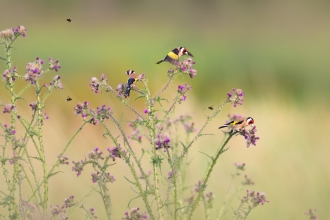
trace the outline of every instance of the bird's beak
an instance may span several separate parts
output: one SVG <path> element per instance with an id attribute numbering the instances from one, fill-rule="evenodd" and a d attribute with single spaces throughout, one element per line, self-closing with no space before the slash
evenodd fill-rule
<path id="1" fill-rule="evenodd" d="M 195 57 L 188 51 L 187 50 L 187 55 L 192 56 L 190 57 Z"/>

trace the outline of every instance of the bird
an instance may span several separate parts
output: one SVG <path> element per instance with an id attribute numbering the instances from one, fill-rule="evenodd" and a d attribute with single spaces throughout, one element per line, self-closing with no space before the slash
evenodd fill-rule
<path id="1" fill-rule="evenodd" d="M 225 128 L 226 127 L 230 127 L 231 129 L 232 130 L 228 133 L 231 133 L 235 131 L 239 131 L 249 125 L 254 124 L 254 119 L 251 117 L 243 117 L 243 118 L 235 120 L 232 121 L 227 123 L 222 126 L 219 127 L 219 129 Z"/>
<path id="2" fill-rule="evenodd" d="M 178 65 L 179 61 L 179 58 L 183 55 L 187 55 L 193 57 L 193 55 L 184 47 L 179 47 L 175 48 L 166 55 L 165 58 L 157 62 L 156 64 L 159 64 L 165 61 L 166 61 L 174 65 Z"/>
<path id="3" fill-rule="evenodd" d="M 129 70 L 124 73 L 127 74 L 129 78 L 128 79 L 126 87 L 126 90 L 124 94 L 125 98 L 129 97 L 131 89 L 131 88 L 135 86 L 135 84 L 138 80 L 138 76 L 135 72 L 134 70 Z"/>

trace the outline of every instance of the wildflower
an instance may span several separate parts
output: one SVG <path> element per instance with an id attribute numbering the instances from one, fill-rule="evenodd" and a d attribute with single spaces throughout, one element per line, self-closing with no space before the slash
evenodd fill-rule
<path id="1" fill-rule="evenodd" d="M 168 178 L 166 179 L 173 179 L 174 175 L 177 176 L 178 171 L 177 170 L 175 166 L 174 169 L 169 171 L 168 174 Z"/>
<path id="2" fill-rule="evenodd" d="M 13 82 L 17 79 L 15 78 L 16 76 L 17 69 L 15 65 L 12 70 L 6 69 L 2 75 L 4 81 L 6 82 L 10 82 L 10 78 L 12 81 Z"/>
<path id="3" fill-rule="evenodd" d="M 14 150 L 13 155 L 13 156 L 10 160 L 9 158 L 9 162 L 11 165 L 16 163 L 20 158 Z"/>
<path id="4" fill-rule="evenodd" d="M 314 220 L 317 219 L 316 212 L 318 210 L 314 209 L 309 209 L 308 211 L 303 214 L 308 215 L 310 220 Z"/>
<path id="5" fill-rule="evenodd" d="M 165 150 L 171 147 L 169 145 L 170 139 L 167 135 L 159 134 L 158 134 L 156 140 L 155 138 L 155 143 L 157 146 L 155 149 L 157 150 L 163 148 L 164 148 L 164 151 L 167 151 Z"/>
<path id="6" fill-rule="evenodd" d="M 89 122 L 94 125 L 98 125 L 99 124 L 99 120 L 97 118 L 93 117 L 94 118 L 91 118 Z"/>
<path id="7" fill-rule="evenodd" d="M 266 197 L 265 193 L 261 192 L 256 192 L 252 190 L 247 190 L 247 194 L 246 196 L 242 198 L 242 201 L 250 203 L 252 203 L 253 207 L 254 206 L 260 205 L 258 204 L 264 205 L 265 202 L 269 202 Z"/>
<path id="8" fill-rule="evenodd" d="M 99 150 L 98 148 L 94 148 L 93 151 L 89 152 L 88 154 L 88 158 L 91 160 L 97 161 L 99 159 L 103 159 L 101 160 L 105 159 L 101 156 L 103 152 L 101 151 L 97 151 Z"/>
<path id="9" fill-rule="evenodd" d="M 0 37 L 4 39 L 5 40 L 11 40 L 11 42 L 14 38 L 14 31 L 11 29 L 7 29 L 0 32 Z"/>
<path id="10" fill-rule="evenodd" d="M 70 196 L 70 197 L 65 199 L 64 202 L 63 208 L 69 208 L 75 205 L 75 202 L 72 200 L 74 200 L 74 196 Z"/>
<path id="11" fill-rule="evenodd" d="M 234 103 L 234 107 L 238 106 L 237 105 L 237 104 L 242 105 L 244 100 L 243 95 L 244 97 L 244 94 L 241 89 L 234 89 L 233 87 L 232 92 L 227 93 L 228 99 L 229 102 L 233 102 Z"/>
<path id="12" fill-rule="evenodd" d="M 195 192 L 199 192 L 205 189 L 206 185 L 204 184 L 204 180 L 200 181 L 199 180 L 197 184 L 195 184 L 194 189 Z"/>
<path id="13" fill-rule="evenodd" d="M 48 117 L 47 113 L 42 113 L 41 116 L 41 125 L 43 125 L 44 120 L 48 120 L 49 119 L 49 115 Z"/>
<path id="14" fill-rule="evenodd" d="M 116 89 L 116 90 L 118 94 L 118 96 L 123 96 L 125 92 L 125 85 L 126 84 L 122 83 L 118 85 Z"/>
<path id="15" fill-rule="evenodd" d="M 207 199 L 207 203 L 209 203 L 209 205 L 212 205 L 212 203 L 215 197 L 213 193 L 212 192 L 208 192 L 210 193 L 205 194 L 205 196 Z"/>
<path id="16" fill-rule="evenodd" d="M 35 212 L 37 205 L 33 204 L 35 205 L 29 203 L 28 201 L 23 199 L 23 198 L 20 199 L 19 208 L 19 212 L 22 218 L 25 219 L 23 218 L 33 219 L 32 214 Z"/>
<path id="17" fill-rule="evenodd" d="M 104 74 L 102 72 L 101 77 L 99 81 L 96 77 L 92 77 L 91 80 L 91 81 L 89 85 L 92 87 L 92 91 L 96 93 L 100 92 L 99 91 L 102 87 L 107 85 L 107 81 L 108 81 Z"/>
<path id="18" fill-rule="evenodd" d="M 247 175 L 244 175 L 245 180 L 241 183 L 244 185 L 254 185 L 254 183 L 250 177 L 249 179 Z"/>
<path id="19" fill-rule="evenodd" d="M 37 57 L 35 62 L 31 62 L 26 65 L 26 73 L 24 77 L 26 81 L 30 81 L 31 84 L 35 84 L 35 81 L 45 72 L 43 71 L 42 70 L 42 66 L 44 63 L 44 61 L 39 59 L 38 57 Z"/>
<path id="20" fill-rule="evenodd" d="M 190 58 L 188 58 L 184 60 L 178 64 L 177 68 L 182 72 L 189 75 L 190 77 L 191 78 L 192 78 L 197 75 L 197 70 L 193 69 L 193 67 L 192 66 L 196 63 Z"/>
<path id="21" fill-rule="evenodd" d="M 75 112 L 76 115 L 80 115 L 80 113 L 82 117 L 85 118 L 89 115 L 88 108 L 88 107 L 90 103 L 87 101 L 86 100 L 83 104 L 79 102 L 74 108 Z"/>
<path id="22" fill-rule="evenodd" d="M 12 30 L 14 33 L 18 35 L 23 35 L 21 36 L 26 37 L 26 31 L 27 29 L 23 26 L 18 26 L 17 28 L 13 28 Z"/>
<path id="23" fill-rule="evenodd" d="M 112 183 L 116 180 L 114 176 L 112 175 L 109 174 L 111 173 L 105 173 L 104 177 L 104 181 L 105 183 L 110 182 Z"/>
<path id="24" fill-rule="evenodd" d="M 16 132 L 15 127 L 11 125 L 9 128 L 7 124 L 4 124 L 3 127 L 4 127 L 4 131 L 7 136 L 12 136 L 16 134 Z"/>
<path id="25" fill-rule="evenodd" d="M 77 177 L 82 174 L 81 173 L 83 170 L 84 164 L 85 166 L 85 162 L 86 161 L 82 160 L 77 162 L 72 161 L 72 162 L 75 166 L 72 167 L 72 171 L 78 172 L 77 173 Z"/>
<path id="26" fill-rule="evenodd" d="M 109 173 L 105 173 L 103 174 L 99 172 L 95 173 L 91 173 L 92 178 L 92 182 L 94 183 L 102 181 L 100 182 L 105 183 L 111 182 L 112 184 L 115 180 L 114 176 Z"/>
<path id="27" fill-rule="evenodd" d="M 37 102 L 32 102 L 32 104 L 31 102 L 29 106 L 32 108 L 32 112 L 33 111 L 37 110 L 38 105 Z"/>
<path id="28" fill-rule="evenodd" d="M 70 159 L 66 156 L 64 156 L 58 155 L 59 160 L 59 164 L 67 164 L 68 166 L 69 162 L 68 160 Z"/>
<path id="29" fill-rule="evenodd" d="M 101 175 L 98 171 L 97 173 L 91 173 L 92 178 L 92 182 L 95 183 L 99 181 L 100 179 L 101 181 Z"/>
<path id="30" fill-rule="evenodd" d="M 15 137 L 12 139 L 13 149 L 14 150 L 18 149 L 16 148 L 21 148 L 25 146 L 26 142 L 25 144 L 25 139 L 19 140 L 21 139 L 16 139 L 16 137 Z M 16 134 L 16 131 L 15 132 Z"/>
<path id="31" fill-rule="evenodd" d="M 97 216 L 95 214 L 95 209 L 93 208 L 89 208 L 88 212 L 85 214 L 91 219 L 97 219 Z"/>
<path id="32" fill-rule="evenodd" d="M 123 155 L 124 154 L 126 153 L 124 149 L 123 151 L 120 146 L 120 145 L 119 143 L 118 147 L 115 147 L 111 149 L 110 147 L 108 148 L 107 149 L 107 150 L 109 153 L 108 157 L 111 157 L 114 162 L 116 157 L 118 158 L 121 158 L 121 153 L 119 152 L 121 149 Z"/>
<path id="33" fill-rule="evenodd" d="M 54 62 L 52 58 L 49 58 L 49 69 L 51 70 L 55 70 L 55 72 L 59 72 L 58 71 L 61 67 L 59 61 L 60 60 L 54 60 Z"/>
<path id="34" fill-rule="evenodd" d="M 60 80 L 60 76 L 58 75 L 56 75 L 53 79 L 53 80 L 51 83 L 50 81 L 50 85 L 54 87 L 56 89 L 62 89 L 64 88 Z"/>
<path id="35" fill-rule="evenodd" d="M 125 212 L 125 216 L 121 219 L 124 220 L 144 220 L 149 219 L 149 217 L 146 212 L 142 213 L 141 213 L 139 208 L 131 208 L 130 210 Z"/>
<path id="36" fill-rule="evenodd" d="M 237 169 L 238 170 L 244 171 L 245 170 L 245 166 L 246 164 L 245 163 L 239 164 L 236 162 L 235 161 L 234 165 Z"/>
<path id="37" fill-rule="evenodd" d="M 144 109 L 144 113 L 147 113 L 145 114 L 149 113 L 148 109 Z"/>
<path id="38" fill-rule="evenodd" d="M 181 103 L 181 102 L 186 100 L 186 96 L 185 93 L 191 89 L 191 88 L 192 87 L 187 84 L 183 85 L 179 85 L 178 87 L 178 91 L 177 89 L 178 94 L 182 95 L 181 96 L 179 100 L 180 105 Z"/>
<path id="39" fill-rule="evenodd" d="M 53 216 L 57 215 L 63 212 L 63 208 L 61 207 L 59 207 L 59 205 L 54 206 L 54 208 L 51 204 L 50 206 L 51 212 Z"/>
<path id="40" fill-rule="evenodd" d="M 9 114 L 14 110 L 15 110 L 16 107 L 15 106 L 11 104 L 8 104 L 4 106 L 4 108 L 3 113 L 6 114 L 4 113 L 9 113 Z"/>
<path id="41" fill-rule="evenodd" d="M 186 124 L 184 125 L 185 129 L 185 130 L 187 133 L 191 133 L 196 131 L 196 128 L 194 128 L 194 122 L 190 123 L 192 124 Z"/>
<path id="42" fill-rule="evenodd" d="M 111 114 L 112 114 L 112 111 L 111 111 L 109 106 L 107 109 L 106 105 L 102 105 L 102 107 L 97 107 L 96 112 L 97 117 L 101 120 L 99 121 L 103 121 L 105 119 L 109 119 Z"/>
<path id="43" fill-rule="evenodd" d="M 256 146 L 256 142 L 261 138 L 255 135 L 257 131 L 256 126 L 253 126 L 252 129 L 248 130 L 245 128 L 240 130 L 239 133 L 243 136 L 245 137 L 246 141 L 246 146 L 249 147 L 250 147 L 251 144 L 255 146 Z"/>

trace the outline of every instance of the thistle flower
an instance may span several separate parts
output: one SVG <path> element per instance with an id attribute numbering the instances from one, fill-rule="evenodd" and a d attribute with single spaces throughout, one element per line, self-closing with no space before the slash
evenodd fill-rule
<path id="1" fill-rule="evenodd" d="M 111 114 L 112 114 L 112 112 L 109 106 L 107 109 L 106 105 L 102 105 L 102 107 L 97 107 L 96 110 L 96 114 L 98 119 L 99 117 L 100 121 L 103 121 L 105 119 L 109 119 Z"/>
<path id="2" fill-rule="evenodd" d="M 203 189 L 207 186 L 204 184 L 204 180 L 200 181 L 199 180 L 197 184 L 195 184 L 194 189 L 194 191 L 198 193 L 199 192 L 203 190 L 205 190 Z"/>
<path id="3" fill-rule="evenodd" d="M 10 104 L 6 104 L 4 107 L 3 111 L 4 115 L 6 113 L 10 114 L 12 111 L 16 109 L 16 107 L 14 105 Z"/>
<path id="4" fill-rule="evenodd" d="M 13 149 L 14 150 L 18 149 L 16 148 L 21 148 L 25 146 L 26 142 L 25 143 L 25 139 L 16 139 L 16 137 L 15 137 L 12 139 Z"/>
<path id="5" fill-rule="evenodd" d="M 96 77 L 92 77 L 91 80 L 90 84 L 88 84 L 92 87 L 92 91 L 96 93 L 97 94 L 101 88 L 107 85 L 107 83 L 108 79 L 104 77 L 106 76 L 102 73 L 101 76 L 100 80 L 99 81 Z"/>
<path id="6" fill-rule="evenodd" d="M 242 198 L 242 202 L 243 201 L 247 202 L 252 203 L 253 207 L 254 206 L 260 205 L 258 204 L 264 205 L 264 203 L 269 202 L 266 197 L 265 193 L 261 192 L 256 192 L 252 190 L 247 190 L 247 194 L 246 196 Z"/>
<path id="7" fill-rule="evenodd" d="M 250 147 L 251 144 L 255 146 L 256 146 L 256 142 L 261 138 L 255 135 L 257 131 L 256 126 L 253 126 L 252 129 L 248 130 L 246 128 L 242 129 L 240 130 L 242 131 L 239 131 L 240 134 L 245 137 L 246 141 L 246 146 L 249 147 Z"/>
<path id="8" fill-rule="evenodd" d="M 14 31 L 11 29 L 5 29 L 7 30 L 2 30 L 0 33 L 0 38 L 5 39 L 3 40 L 8 40 L 12 41 L 14 38 Z"/>
<path id="9" fill-rule="evenodd" d="M 94 148 L 91 152 L 88 153 L 88 158 L 91 160 L 97 161 L 99 159 L 103 160 L 104 159 L 101 155 L 104 153 L 101 151 L 97 151 L 99 150 L 98 148 Z"/>
<path id="10" fill-rule="evenodd" d="M 178 94 L 182 95 L 181 96 L 179 100 L 179 104 L 181 104 L 181 102 L 186 100 L 186 95 L 185 95 L 187 91 L 189 91 L 192 87 L 187 84 L 183 85 L 179 85 L 178 87 L 178 91 L 177 89 Z"/>
<path id="11" fill-rule="evenodd" d="M 55 70 L 55 72 L 59 72 L 58 71 L 61 67 L 59 61 L 60 60 L 54 60 L 51 58 L 49 58 L 49 70 Z"/>
<path id="12" fill-rule="evenodd" d="M 37 57 L 35 62 L 31 62 L 26 65 L 26 73 L 24 77 L 26 81 L 30 81 L 31 84 L 35 84 L 35 82 L 42 74 L 43 76 L 44 71 L 42 70 L 42 66 L 44 63 L 44 61 L 39 59 L 39 57 Z"/>
<path id="13" fill-rule="evenodd" d="M 11 79 L 13 83 L 16 79 L 16 75 L 17 69 L 15 65 L 13 68 L 14 69 L 8 70 L 10 69 L 6 69 L 2 75 L 4 81 L 6 82 L 10 82 L 10 78 Z"/>
<path id="14" fill-rule="evenodd" d="M 54 216 L 59 214 L 63 212 L 64 211 L 62 207 L 59 207 L 59 205 L 54 206 L 50 205 L 50 210 L 52 215 Z"/>
<path id="15" fill-rule="evenodd" d="M 190 77 L 191 78 L 192 78 L 197 75 L 197 70 L 193 69 L 193 67 L 192 66 L 196 63 L 191 59 L 193 58 L 188 58 L 184 60 L 178 64 L 177 69 L 182 72 L 189 75 Z"/>
<path id="16" fill-rule="evenodd" d="M 23 218 L 33 219 L 32 214 L 35 212 L 37 205 L 33 204 L 30 204 L 26 199 L 25 201 L 22 197 L 20 200 L 19 211 L 22 218 L 25 219 Z"/>
<path id="17" fill-rule="evenodd" d="M 89 112 L 88 107 L 90 103 L 87 101 L 86 100 L 83 104 L 79 102 L 74 108 L 75 112 L 76 115 L 80 115 L 84 118 L 86 118 L 89 114 Z"/>
<path id="18" fill-rule="evenodd" d="M 101 174 L 103 173 L 98 172 L 96 173 L 91 173 L 92 178 L 92 182 L 94 183 L 99 182 L 106 183 L 111 182 L 112 184 L 115 180 L 114 176 L 109 173 L 104 173 L 104 175 Z"/>
<path id="19" fill-rule="evenodd" d="M 27 29 L 23 26 L 21 25 L 16 28 L 13 28 L 12 30 L 15 34 L 16 35 L 23 35 L 21 36 L 26 37 L 26 31 Z"/>
<path id="20" fill-rule="evenodd" d="M 93 219 L 97 219 L 97 216 L 95 214 L 95 209 L 93 208 L 89 208 L 88 212 L 86 214 L 89 218 Z"/>
<path id="21" fill-rule="evenodd" d="M 125 92 L 126 88 L 125 90 L 125 85 L 126 84 L 122 83 L 118 85 L 116 89 L 118 96 L 123 96 Z"/>
<path id="22" fill-rule="evenodd" d="M 213 201 L 215 197 L 213 193 L 214 192 L 208 192 L 210 193 L 206 193 L 205 196 L 207 199 L 207 203 L 210 205 L 212 205 Z"/>
<path id="23" fill-rule="evenodd" d="M 33 102 L 28 105 L 32 108 L 32 111 L 36 111 L 38 106 L 37 102 Z"/>
<path id="24" fill-rule="evenodd" d="M 244 181 L 241 183 L 244 185 L 254 185 L 254 183 L 250 177 L 249 179 L 247 175 L 244 175 Z"/>
<path id="25" fill-rule="evenodd" d="M 166 179 L 172 180 L 174 176 L 177 176 L 178 172 L 176 167 L 174 167 L 174 169 L 169 171 L 168 174 L 168 178 Z"/>
<path id="26" fill-rule="evenodd" d="M 239 164 L 236 162 L 235 161 L 234 166 L 238 169 L 236 170 L 243 171 L 245 170 L 245 166 L 246 164 L 245 163 Z"/>
<path id="27" fill-rule="evenodd" d="M 108 148 L 107 149 L 107 150 L 109 153 L 108 157 L 111 157 L 114 162 L 115 160 L 115 158 L 121 158 L 121 155 L 119 151 L 121 150 L 123 155 L 124 154 L 127 152 L 121 148 L 119 143 L 118 147 L 115 147 L 111 149 L 110 147 Z"/>
<path id="28" fill-rule="evenodd" d="M 72 167 L 72 171 L 78 172 L 77 173 L 77 177 L 82 174 L 81 173 L 83 170 L 83 168 L 86 162 L 83 160 L 79 161 L 76 162 L 72 161 L 72 162 L 75 166 Z"/>
<path id="29" fill-rule="evenodd" d="M 164 148 L 165 153 L 167 151 L 165 150 L 171 147 L 169 145 L 170 139 L 167 135 L 159 134 L 158 133 L 157 137 L 154 142 L 155 142 L 156 146 L 157 145 L 155 149 L 157 150 L 163 148 Z"/>
<path id="30" fill-rule="evenodd" d="M 130 210 L 125 212 L 125 216 L 121 219 L 124 220 L 144 220 L 149 219 L 149 217 L 146 212 L 142 213 L 141 213 L 139 208 L 131 208 Z"/>
<path id="31" fill-rule="evenodd" d="M 303 214 L 308 215 L 310 220 L 314 220 L 317 219 L 316 212 L 318 210 L 314 209 L 309 209 L 308 211 Z"/>
<path id="32" fill-rule="evenodd" d="M 9 158 L 9 162 L 11 165 L 16 163 L 20 158 L 14 150 L 13 155 L 13 156 L 10 160 Z"/>
<path id="33" fill-rule="evenodd" d="M 58 75 L 56 75 L 53 79 L 53 80 L 51 83 L 50 81 L 50 85 L 54 87 L 56 89 L 62 89 L 64 88 L 60 80 L 60 76 Z"/>
<path id="34" fill-rule="evenodd" d="M 16 134 L 16 131 L 14 126 L 12 124 L 9 128 L 7 124 L 4 124 L 3 127 L 4 127 L 4 131 L 7 137 L 8 136 L 12 136 Z"/>
<path id="35" fill-rule="evenodd" d="M 74 201 L 74 196 L 70 196 L 69 198 L 64 199 L 64 203 L 63 208 L 69 208 L 75 205 L 76 203 Z"/>
<path id="36" fill-rule="evenodd" d="M 60 164 L 64 164 L 68 165 L 69 163 L 68 159 L 69 161 L 69 157 L 65 156 L 58 155 L 59 163 Z"/>
<path id="37" fill-rule="evenodd" d="M 234 89 L 233 87 L 232 92 L 227 93 L 228 99 L 229 102 L 233 102 L 234 103 L 234 107 L 238 106 L 237 105 L 237 104 L 242 105 L 244 100 L 243 95 L 244 97 L 244 94 L 241 89 Z"/>

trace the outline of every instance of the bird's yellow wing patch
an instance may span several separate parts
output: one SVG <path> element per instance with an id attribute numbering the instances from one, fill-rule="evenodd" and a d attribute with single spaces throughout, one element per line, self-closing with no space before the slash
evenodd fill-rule
<path id="1" fill-rule="evenodd" d="M 176 60 L 180 59 L 179 58 L 179 56 L 171 51 L 171 52 L 168 53 L 168 56 L 173 59 Z"/>

